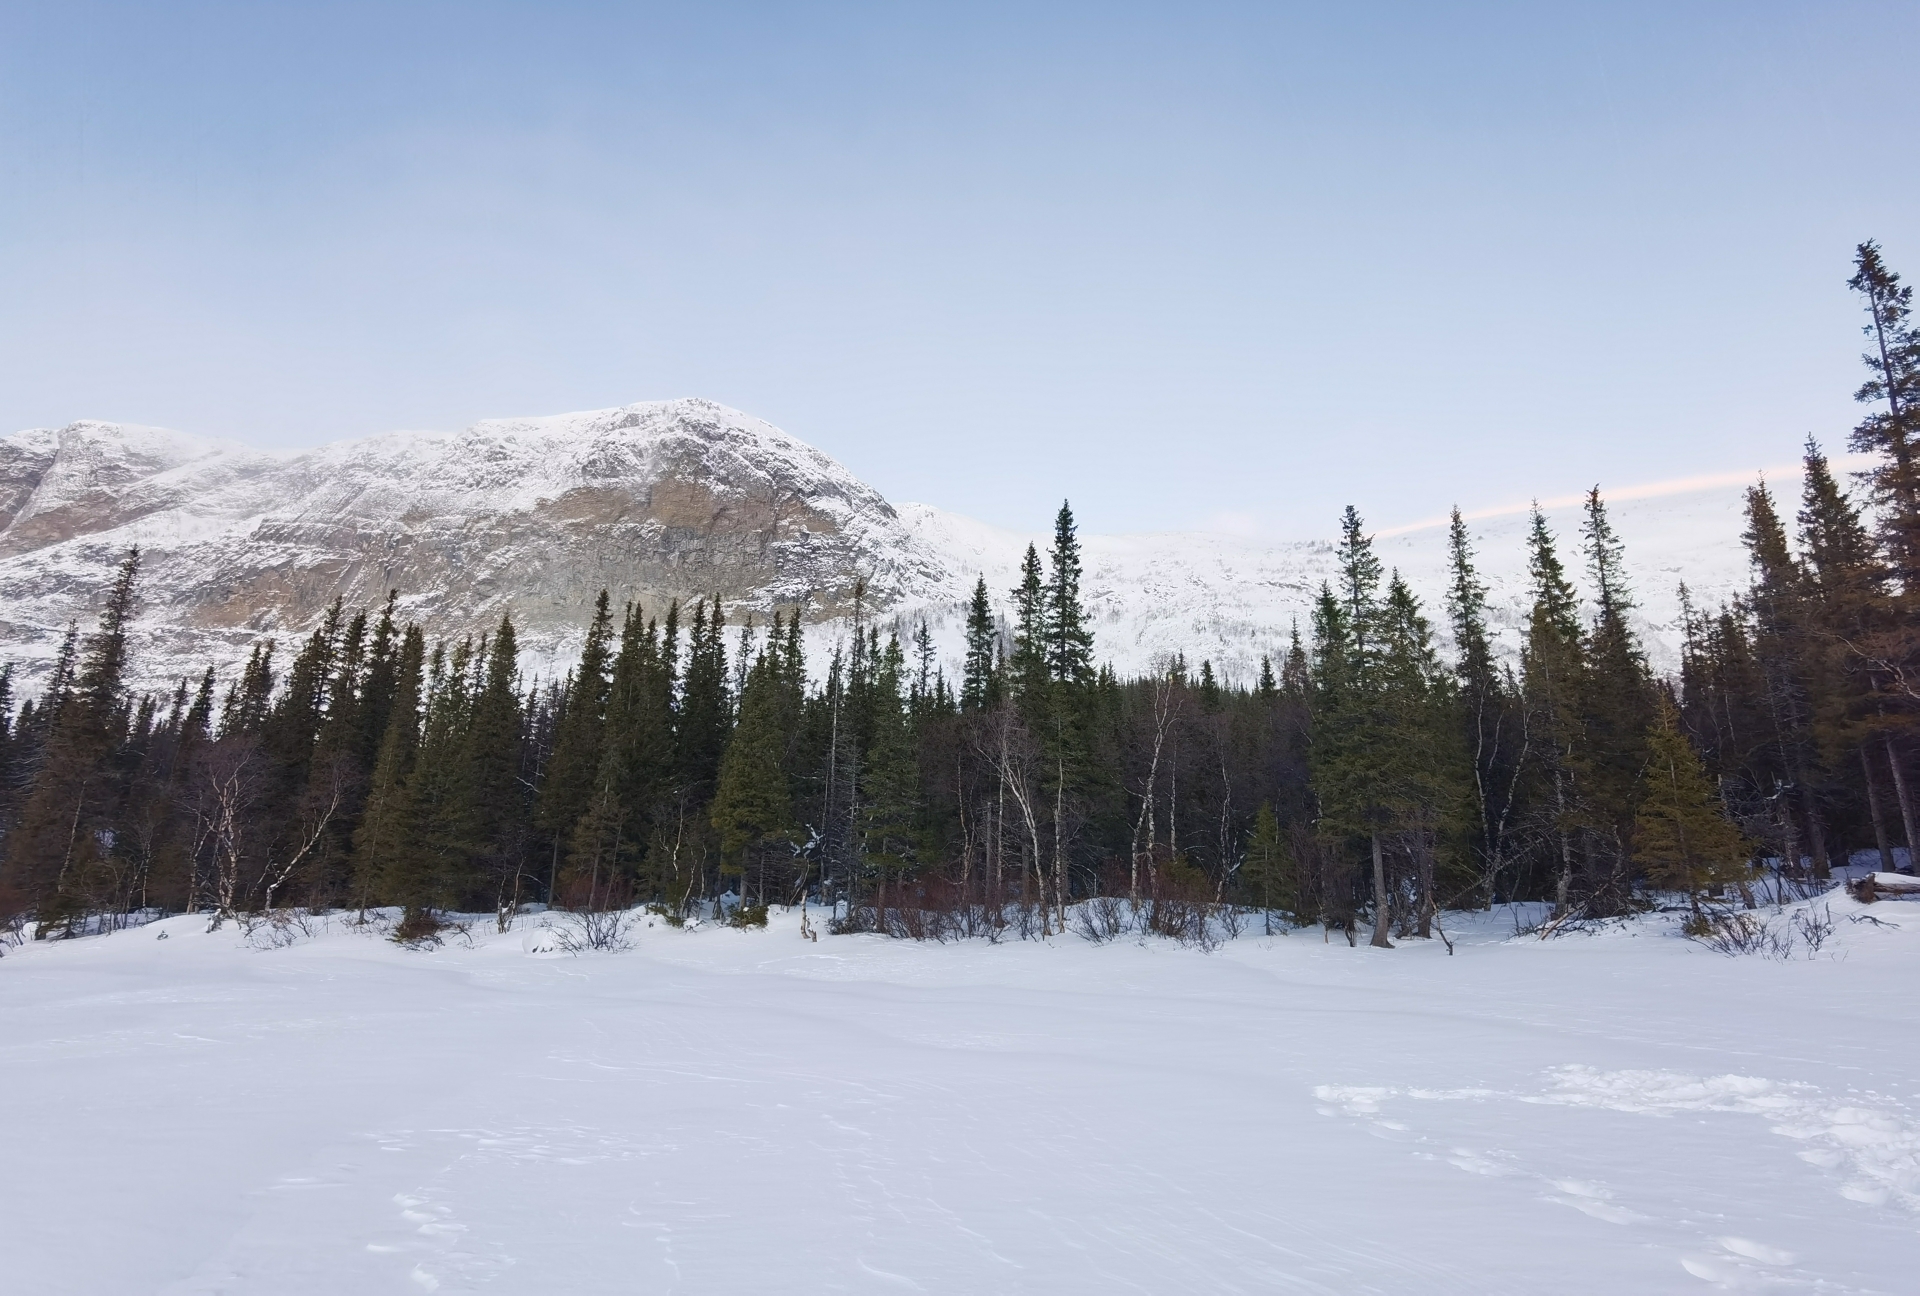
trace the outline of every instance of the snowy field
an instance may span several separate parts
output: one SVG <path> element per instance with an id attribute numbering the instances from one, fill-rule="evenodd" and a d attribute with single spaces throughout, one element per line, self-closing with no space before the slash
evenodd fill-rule
<path id="1" fill-rule="evenodd" d="M 1882 903 L 1869 910 L 1833 897 L 1834 933 L 1814 958 L 1725 957 L 1670 935 L 1664 917 L 1600 935 L 1518 939 L 1504 911 L 1463 927 L 1455 957 L 1434 941 L 1378 952 L 1307 932 L 1242 938 L 1208 954 L 1155 941 L 919 945 L 873 937 L 801 938 L 793 913 L 763 931 L 640 929 L 632 951 L 574 957 L 548 949 L 533 924 L 419 953 L 337 923 L 278 949 L 188 917 L 98 938 L 12 950 L 0 962 L 0 1268 L 9 1293 L 257 1293 L 1298 1292 L 1621 1293 L 1789 1290 L 1902 1293 L 1920 1290 L 1920 903 Z"/>

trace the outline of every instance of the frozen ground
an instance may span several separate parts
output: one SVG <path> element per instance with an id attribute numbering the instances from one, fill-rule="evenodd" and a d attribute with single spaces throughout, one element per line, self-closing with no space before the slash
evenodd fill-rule
<path id="1" fill-rule="evenodd" d="M 1920 1254 L 1920 903 L 1877 904 L 1877 927 L 1834 898 L 1835 934 L 1813 959 L 1726 958 L 1647 926 L 1547 942 L 1516 938 L 1504 912 L 1463 930 L 1458 954 L 1412 941 L 1391 953 L 1324 943 L 1318 931 L 1243 938 L 1210 955 L 1153 942 L 918 945 L 872 937 L 800 938 L 794 914 L 765 931 L 641 929 L 631 952 L 573 957 L 541 950 L 525 929 L 419 953 L 339 925 L 275 949 L 187 917 L 104 937 L 11 951 L 0 963 L 0 1270 L 10 1293 L 260 1293 L 1297 1292 L 1622 1293 L 1769 1290 L 1912 1293 Z"/>

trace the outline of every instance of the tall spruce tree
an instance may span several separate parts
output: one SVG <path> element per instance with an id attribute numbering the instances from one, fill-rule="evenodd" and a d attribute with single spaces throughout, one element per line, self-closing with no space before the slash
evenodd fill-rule
<path id="1" fill-rule="evenodd" d="M 920 841 L 920 782 L 912 731 L 902 689 L 904 657 L 897 639 L 893 638 L 876 654 L 868 703 L 867 748 L 863 762 L 865 791 L 861 815 L 862 852 L 867 867 L 883 881 L 897 880 L 915 867 Z"/>
<path id="2" fill-rule="evenodd" d="M 408 857 L 418 849 L 410 782 L 419 743 L 425 648 L 424 636 L 416 625 L 406 627 L 396 657 L 386 706 L 387 724 L 372 770 L 366 804 L 353 838 L 353 873 L 355 902 L 363 909 L 372 903 L 409 903 L 412 879 L 407 876 Z"/>
<path id="3" fill-rule="evenodd" d="M 1031 717 L 1044 709 L 1049 679 L 1048 593 L 1037 548 L 1030 544 L 1022 561 L 1021 582 L 1012 592 L 1014 619 L 1013 645 L 1006 665 L 1012 693 Z"/>
<path id="4" fill-rule="evenodd" d="M 1340 848 L 1365 850 L 1371 862 L 1374 927 L 1371 944 L 1387 949 L 1392 914 L 1386 874 L 1386 837 L 1394 830 L 1395 788 L 1387 775 L 1396 738 L 1382 692 L 1379 647 L 1382 567 L 1356 510 L 1350 504 L 1343 513 L 1341 542 L 1337 551 L 1338 587 L 1324 586 L 1314 616 L 1313 784 L 1320 804 L 1321 823 Z"/>
<path id="5" fill-rule="evenodd" d="M 612 624 L 608 591 L 603 589 L 597 597 L 579 662 L 562 696 L 561 710 L 556 721 L 552 754 L 541 779 L 535 822 L 547 840 L 549 856 L 559 856 L 591 799 L 594 780 L 602 762 L 608 718 Z"/>
<path id="6" fill-rule="evenodd" d="M 710 812 L 723 854 L 723 872 L 740 877 L 740 896 L 745 903 L 756 890 L 761 904 L 766 902 L 770 867 L 781 857 L 791 858 L 798 828 L 793 819 L 789 774 L 785 767 L 788 739 L 789 708 L 776 645 L 756 657 L 740 692 L 739 719 L 727 743 Z"/>
<path id="7" fill-rule="evenodd" d="M 1082 565 L 1075 521 L 1069 505 L 1064 501 L 1056 517 L 1054 540 L 1049 556 L 1049 573 L 1045 596 L 1046 669 L 1049 679 L 1056 684 L 1082 686 L 1091 683 L 1094 675 L 1092 660 L 1093 637 L 1080 596 Z"/>
<path id="8" fill-rule="evenodd" d="M 1418 937 L 1429 938 L 1438 898 L 1436 891 L 1447 820 L 1459 810 L 1465 789 L 1464 746 L 1457 725 L 1457 696 L 1454 679 L 1438 658 L 1430 626 L 1408 586 L 1395 571 L 1379 610 L 1377 666 L 1374 675 L 1378 721 L 1388 738 L 1381 745 L 1377 777 L 1383 789 L 1381 799 L 1396 851 L 1406 859 L 1415 896 L 1414 931 Z"/>
<path id="9" fill-rule="evenodd" d="M 491 906 L 505 918 L 519 902 L 526 866 L 530 807 L 525 784 L 521 777 L 521 749 L 526 738 L 525 715 L 519 685 L 517 634 L 510 616 L 503 615 L 479 674 L 469 724 L 459 756 L 463 769 L 468 856 L 459 891 L 474 907 Z"/>
<path id="10" fill-rule="evenodd" d="M 1825 814 L 1819 798 L 1827 777 L 1819 734 L 1844 726 L 1848 704 L 1838 679 L 1821 669 L 1821 660 L 1837 664 L 1840 655 L 1811 634 L 1808 574 L 1792 553 L 1771 492 L 1763 481 L 1747 490 L 1744 541 L 1751 557 L 1752 582 L 1745 601 L 1752 624 L 1752 647 L 1770 733 L 1771 760 L 1758 763 L 1758 781 L 1770 787 L 1782 814 L 1798 818 L 1798 830 L 1786 825 L 1783 837 L 1784 854 L 1796 860 L 1804 843 L 1820 877 L 1828 873 Z"/>
<path id="11" fill-rule="evenodd" d="M 1504 675 L 1497 665 L 1487 622 L 1487 589 L 1476 568 L 1471 537 L 1457 505 L 1451 511 L 1449 527 L 1449 574 L 1446 603 L 1455 649 L 1455 669 L 1470 772 L 1474 848 L 1481 866 L 1483 901 L 1494 904 L 1507 852 L 1507 828 L 1514 801 L 1514 783 L 1524 757 L 1523 731 Z"/>
<path id="12" fill-rule="evenodd" d="M 976 713 L 986 709 L 997 701 L 997 683 L 995 672 L 999 634 L 983 576 L 977 580 L 968 608 L 966 624 L 966 649 L 960 701 L 962 712 Z"/>
<path id="13" fill-rule="evenodd" d="M 103 889 L 110 886 L 123 827 L 117 819 L 125 792 L 125 771 L 119 758 L 129 719 L 125 679 L 129 631 L 141 555 L 132 548 L 121 563 L 106 598 L 96 631 L 86 639 L 74 672 L 70 697 L 64 680 L 59 679 L 42 750 L 18 829 L 8 836 L 5 884 L 13 905 L 31 905 L 37 920 L 36 937 L 74 930 L 74 924 L 97 905 Z"/>
<path id="14" fill-rule="evenodd" d="M 1590 915 L 1623 913 L 1631 900 L 1631 830 L 1646 753 L 1646 736 L 1653 717 L 1653 687 L 1649 666 L 1626 616 L 1634 606 L 1622 563 L 1623 547 L 1614 530 L 1597 486 L 1588 493 L 1582 530 L 1596 610 L 1587 637 L 1581 696 L 1581 784 L 1585 806 L 1586 906 Z"/>
<path id="15" fill-rule="evenodd" d="M 697 600 L 677 721 L 679 781 L 694 805 L 703 805 L 710 799 L 731 724 L 731 704 L 724 630 L 725 621 L 719 597 L 715 594 L 710 607 Z"/>
<path id="16" fill-rule="evenodd" d="M 1539 787 L 1531 800 L 1537 808 L 1532 825 L 1536 839 L 1550 863 L 1556 912 L 1567 913 L 1574 879 L 1574 838 L 1579 819 L 1580 788 L 1577 778 L 1578 763 L 1585 746 L 1580 701 L 1586 669 L 1584 646 L 1578 619 L 1578 604 L 1544 515 L 1536 503 L 1530 518 L 1529 555 L 1532 600 L 1522 652 L 1522 695 Z"/>
<path id="17" fill-rule="evenodd" d="M 1880 462 L 1867 473 L 1879 509 L 1888 550 L 1904 592 L 1910 597 L 1920 590 L 1920 462 L 1916 462 L 1916 438 L 1920 436 L 1920 332 L 1911 319 L 1912 291 L 1885 263 L 1878 245 L 1870 240 L 1856 247 L 1855 273 L 1847 285 L 1863 297 L 1869 320 L 1863 327 L 1870 348 L 1862 358 L 1871 376 L 1856 392 L 1855 400 L 1876 407 L 1855 427 L 1850 441 L 1854 450 L 1880 456 Z"/>

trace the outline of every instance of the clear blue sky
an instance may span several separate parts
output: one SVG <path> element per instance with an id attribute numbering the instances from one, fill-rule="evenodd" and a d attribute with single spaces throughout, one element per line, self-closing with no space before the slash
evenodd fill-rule
<path id="1" fill-rule="evenodd" d="M 1095 531 L 1240 524 L 1278 535 L 1322 534 L 1349 499 L 1381 527 L 1465 506 L 1791 460 L 1807 431 L 1838 444 L 1853 419 L 1859 337 L 1845 281 L 1853 243 L 1876 236 L 1896 267 L 1920 276 L 1915 74 L 1920 8 L 1912 4 L 948 5 L 0 4 L 0 429 L 106 417 L 274 445 L 700 394 L 767 418 L 830 452 L 883 491 L 1022 527 L 1043 527 L 1064 494 Z"/>

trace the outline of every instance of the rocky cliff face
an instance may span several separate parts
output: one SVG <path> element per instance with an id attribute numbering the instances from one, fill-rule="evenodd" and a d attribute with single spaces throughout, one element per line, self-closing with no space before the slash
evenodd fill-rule
<path id="1" fill-rule="evenodd" d="M 30 682 L 45 667 L 69 618 L 87 625 L 112 567 L 132 544 L 146 554 L 140 627 L 142 674 L 156 683 L 207 661 L 230 662 L 260 636 L 306 631 L 335 599 L 371 607 L 397 588 L 409 615 L 443 635 L 485 631 L 509 610 L 535 656 L 560 652 L 577 636 L 600 589 L 661 608 L 670 599 L 718 593 L 734 613 L 800 606 L 816 622 L 841 615 L 860 576 L 868 580 L 876 607 L 947 591 L 952 573 L 908 531 L 890 504 L 828 457 L 766 423 L 704 400 L 682 400 L 540 419 L 484 422 L 457 434 L 396 433 L 283 457 L 148 429 L 89 422 L 0 439 L 0 651 L 19 662 Z"/>

